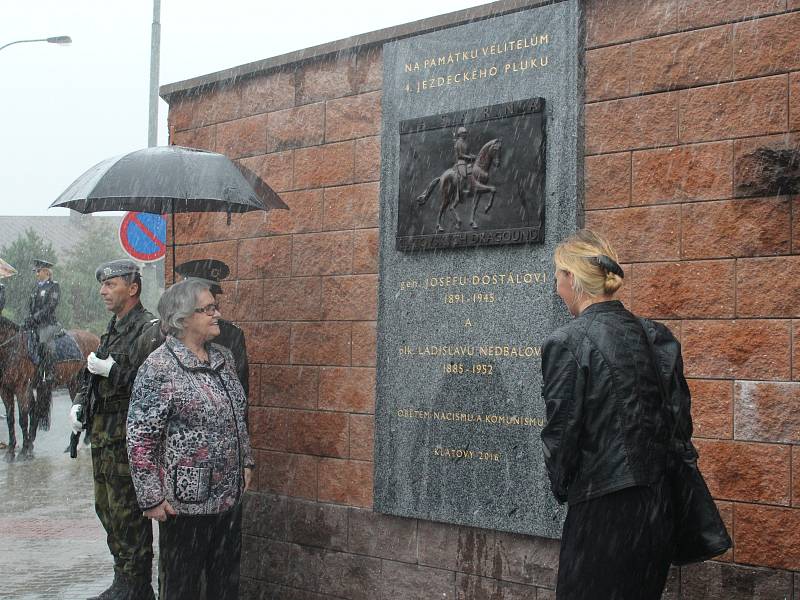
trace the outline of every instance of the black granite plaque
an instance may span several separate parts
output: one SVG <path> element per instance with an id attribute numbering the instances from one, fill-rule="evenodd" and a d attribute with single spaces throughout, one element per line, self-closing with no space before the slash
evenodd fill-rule
<path id="1" fill-rule="evenodd" d="M 406 120 L 400 122 L 400 168 L 397 243 L 397 250 L 420 250 L 452 247 L 541 242 L 543 238 L 545 163 L 545 137 L 544 98 L 531 99 L 481 107 L 475 109 Z"/>
<path id="2" fill-rule="evenodd" d="M 558 538 L 564 513 L 552 497 L 543 462 L 540 435 L 546 414 L 541 394 L 541 346 L 547 335 L 569 317 L 554 290 L 552 254 L 556 243 L 575 230 L 579 213 L 580 110 L 582 103 L 579 86 L 580 24 L 578 0 L 565 0 L 385 44 L 382 107 L 380 245 L 374 507 L 378 512 Z M 472 223 L 472 197 L 468 192 L 439 218 L 442 202 L 441 179 L 429 190 L 430 183 L 458 164 L 457 152 L 467 162 L 494 140 L 501 141 L 486 183 L 497 189 L 490 210 L 488 194 L 481 194 Z"/>

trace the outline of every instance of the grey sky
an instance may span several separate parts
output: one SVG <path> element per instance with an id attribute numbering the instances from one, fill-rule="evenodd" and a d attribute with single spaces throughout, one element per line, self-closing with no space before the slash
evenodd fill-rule
<path id="1" fill-rule="evenodd" d="M 105 158 L 146 146 L 150 39 L 152 0 L 6 0 L 0 4 L 0 45 L 20 39 L 70 35 L 75 42 L 67 48 L 43 43 L 17 44 L 0 51 L 0 207 L 1 215 L 66 214 L 46 207 L 82 172 Z M 250 0 L 162 0 L 161 84 L 170 83 L 338 39 L 486 3 L 482 0 L 404 0 L 395 3 L 359 0 L 279 2 Z M 166 144 L 166 103 L 160 102 L 159 144 Z"/>

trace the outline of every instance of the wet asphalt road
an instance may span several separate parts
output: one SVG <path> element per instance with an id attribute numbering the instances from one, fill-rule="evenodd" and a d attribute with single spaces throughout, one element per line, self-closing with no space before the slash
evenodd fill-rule
<path id="1" fill-rule="evenodd" d="M 31 461 L 0 462 L 0 599 L 17 600 L 51 599 L 82 600 L 105 589 L 113 578 L 113 562 L 105 541 L 105 533 L 94 512 L 90 449 L 81 442 L 77 460 L 63 452 L 69 441 L 68 413 L 70 402 L 65 392 L 57 391 L 54 399 L 51 431 L 38 431 L 34 452 L 35 456 Z M 4 419 L 0 423 L 0 441 L 8 443 L 8 431 Z M 21 447 L 21 431 L 17 422 L 17 449 Z M 5 458 L 5 450 L 0 450 L 0 457 Z"/>

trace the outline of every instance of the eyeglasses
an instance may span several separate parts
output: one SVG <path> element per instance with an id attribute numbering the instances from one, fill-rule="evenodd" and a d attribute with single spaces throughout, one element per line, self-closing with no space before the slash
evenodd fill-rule
<path id="1" fill-rule="evenodd" d="M 203 313 L 208 316 L 212 316 L 219 311 L 219 304 L 215 303 L 211 303 L 203 307 L 195 308 L 194 311 L 196 313 Z"/>

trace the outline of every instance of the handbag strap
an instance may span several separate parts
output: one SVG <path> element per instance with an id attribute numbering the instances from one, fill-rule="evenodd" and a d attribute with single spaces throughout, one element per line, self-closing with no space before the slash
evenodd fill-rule
<path id="1" fill-rule="evenodd" d="M 657 382 L 662 401 L 662 412 L 668 416 L 671 426 L 670 445 L 674 445 L 679 422 L 674 416 L 669 402 L 669 398 L 663 378 L 659 360 L 652 341 L 649 335 L 642 319 L 640 317 L 639 322 L 648 346 L 651 359 L 656 375 Z"/>

